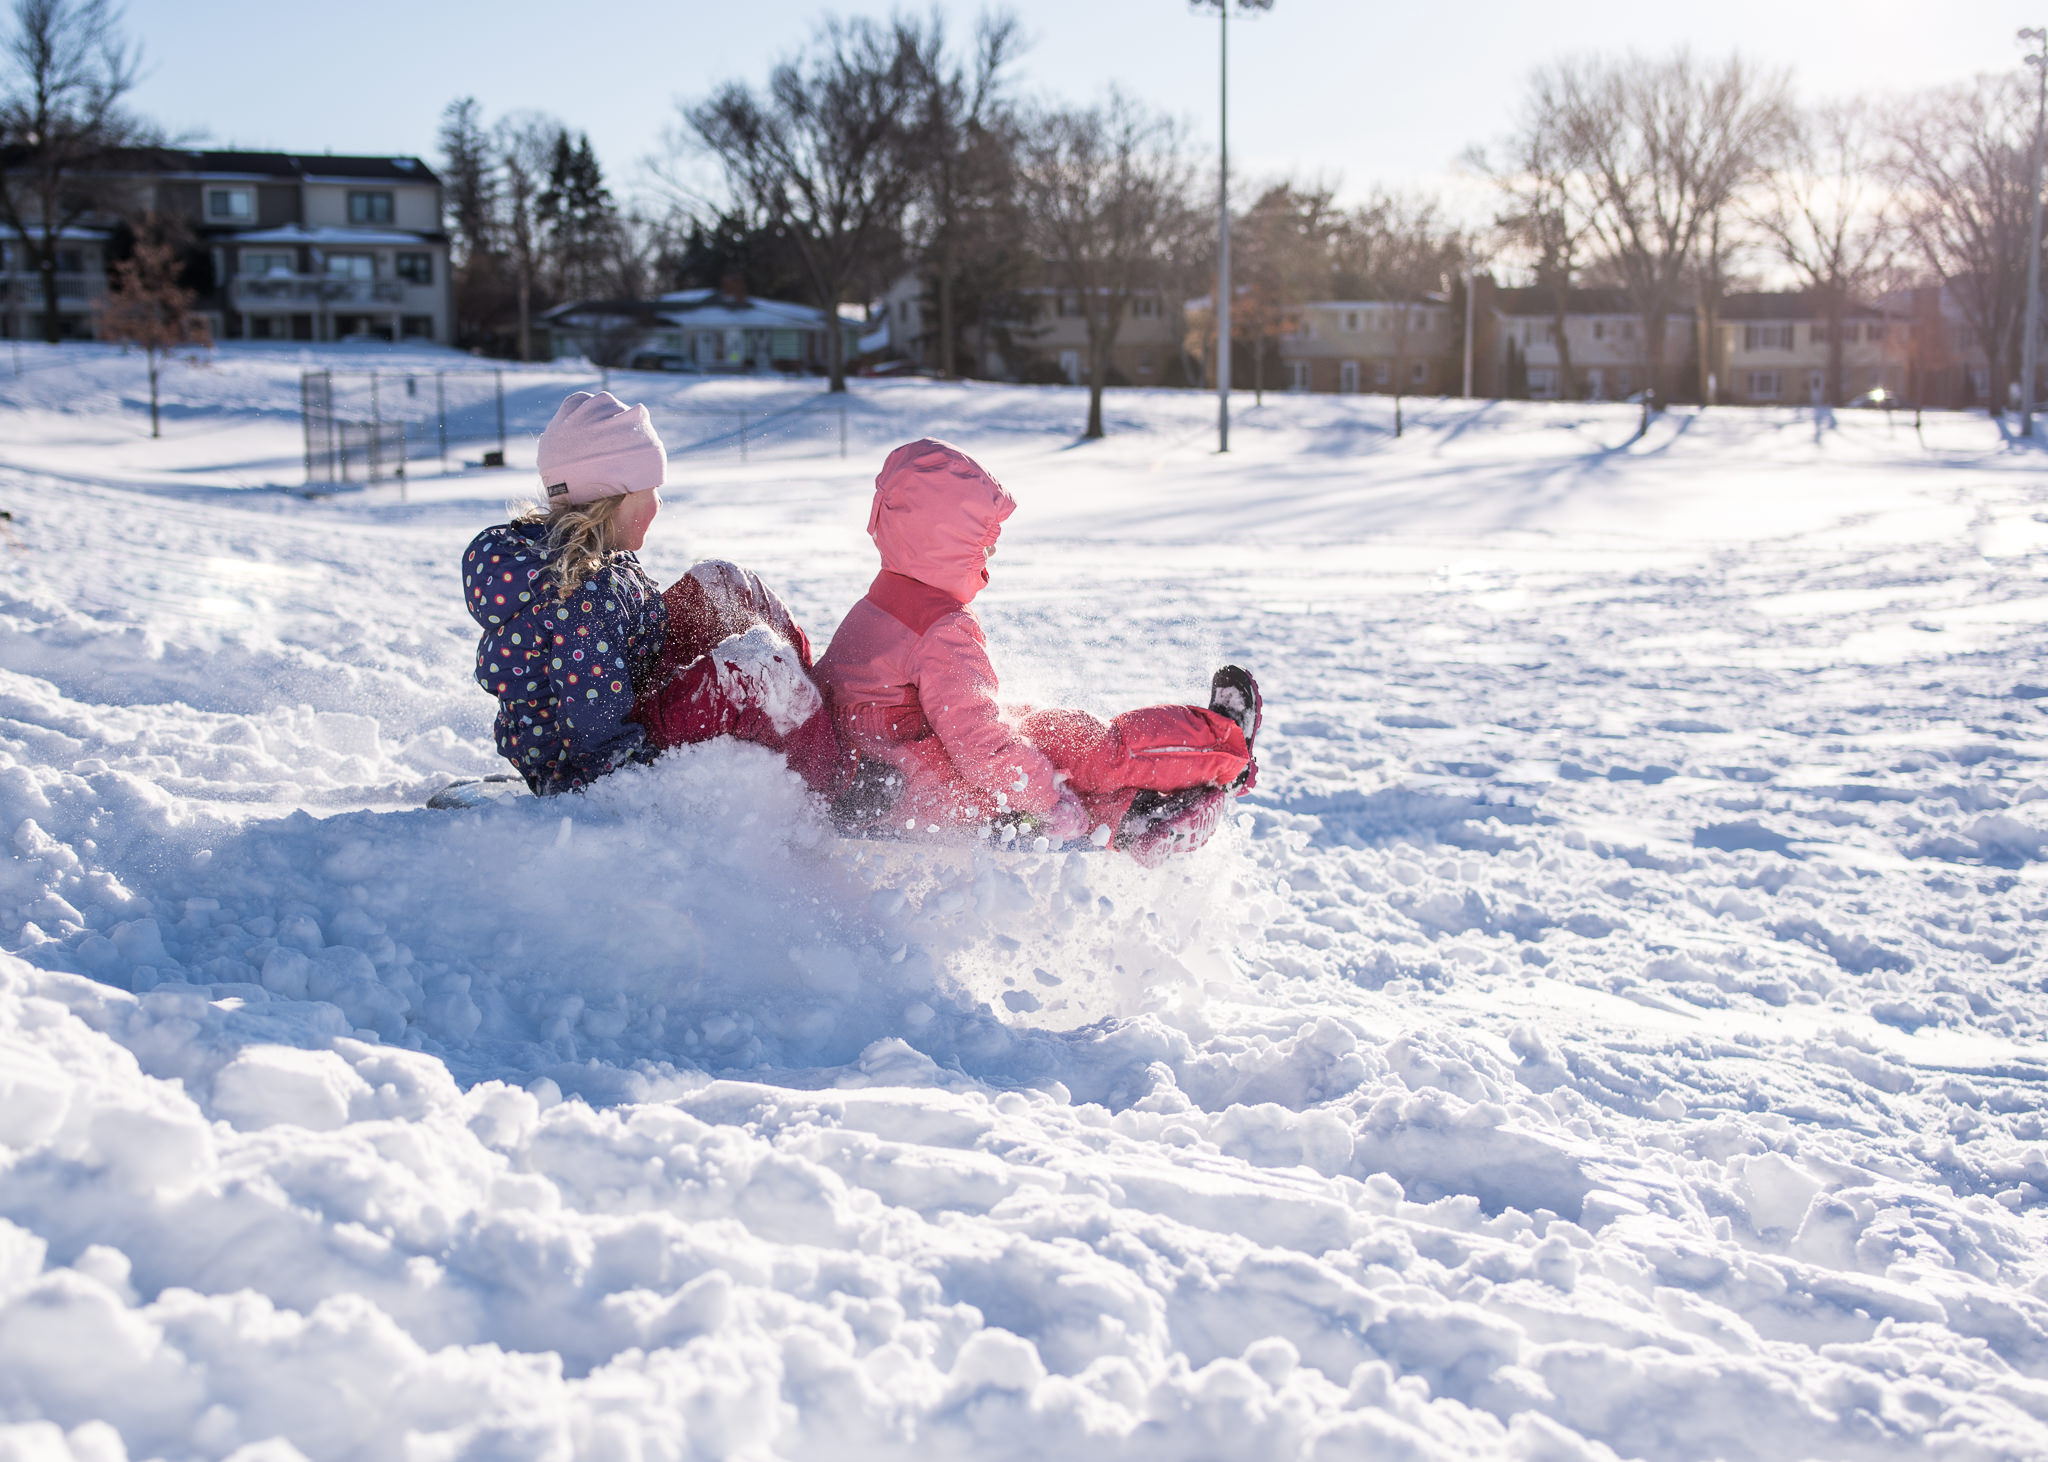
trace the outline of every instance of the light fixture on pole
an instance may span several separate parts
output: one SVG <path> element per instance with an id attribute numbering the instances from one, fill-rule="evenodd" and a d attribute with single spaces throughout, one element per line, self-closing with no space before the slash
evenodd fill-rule
<path id="1" fill-rule="evenodd" d="M 2041 205 L 2044 123 L 2048 123 L 2048 29 L 2028 28 L 2020 30 L 2017 37 L 2022 44 L 2033 43 L 2036 48 L 2025 54 L 2024 62 L 2035 71 L 2037 80 L 2037 115 L 2029 177 L 2032 192 L 2027 270 L 2026 310 L 2023 327 L 2023 358 L 2020 400 L 2020 432 L 2031 439 L 2039 358 L 2042 203 Z"/>
<path id="2" fill-rule="evenodd" d="M 1230 329 L 1230 221 L 1228 191 L 1229 183 L 1227 136 L 1227 19 L 1233 3 L 1241 13 L 1270 11 L 1275 0 L 1192 0 L 1198 8 L 1214 9 L 1219 15 L 1219 212 L 1218 257 L 1215 317 L 1217 333 L 1218 452 L 1229 451 Z"/>

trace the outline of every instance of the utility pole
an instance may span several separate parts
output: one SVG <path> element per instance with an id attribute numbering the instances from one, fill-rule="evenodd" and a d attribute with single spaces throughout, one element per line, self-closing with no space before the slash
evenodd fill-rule
<path id="1" fill-rule="evenodd" d="M 2032 194 L 2027 269 L 2027 301 L 2023 327 L 2023 369 L 2020 428 L 2022 435 L 2031 439 L 2039 357 L 2042 202 L 2042 182 L 2044 123 L 2048 123 L 2048 28 L 2026 28 L 2017 32 L 2020 43 L 2033 43 L 2039 48 L 2026 53 L 2025 63 L 2035 71 L 2037 79 L 2037 116 L 2029 175 Z"/>
<path id="2" fill-rule="evenodd" d="M 1474 298 L 1476 277 L 1472 269 L 1468 267 L 1465 272 L 1465 311 L 1463 365 L 1463 396 L 1469 400 L 1473 395 L 1475 302 Z"/>
<path id="3" fill-rule="evenodd" d="M 1227 130 L 1228 67 L 1227 62 L 1227 20 L 1233 2 L 1241 12 L 1270 11 L 1275 0 L 1193 0 L 1199 7 L 1213 7 L 1219 15 L 1219 184 L 1218 261 L 1215 317 L 1217 334 L 1218 450 L 1221 454 L 1229 451 L 1229 395 L 1231 380 L 1231 337 L 1230 226 Z"/>

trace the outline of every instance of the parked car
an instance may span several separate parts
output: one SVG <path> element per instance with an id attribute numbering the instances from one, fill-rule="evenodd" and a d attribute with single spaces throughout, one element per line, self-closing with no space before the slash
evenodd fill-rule
<path id="1" fill-rule="evenodd" d="M 1849 409 L 1882 409 L 1889 410 L 1901 407 L 1903 403 L 1897 394 L 1881 386 L 1871 388 L 1851 398 L 1846 404 Z"/>
<path id="2" fill-rule="evenodd" d="M 634 356 L 630 361 L 628 368 L 636 370 L 696 373 L 699 367 L 685 355 L 670 353 L 644 352 Z"/>

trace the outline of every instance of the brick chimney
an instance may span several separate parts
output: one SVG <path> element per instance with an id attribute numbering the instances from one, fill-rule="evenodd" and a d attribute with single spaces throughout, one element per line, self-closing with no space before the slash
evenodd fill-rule
<path id="1" fill-rule="evenodd" d="M 729 303 L 736 306 L 746 304 L 747 294 L 744 276 L 736 271 L 723 275 L 719 288 L 719 294 Z"/>

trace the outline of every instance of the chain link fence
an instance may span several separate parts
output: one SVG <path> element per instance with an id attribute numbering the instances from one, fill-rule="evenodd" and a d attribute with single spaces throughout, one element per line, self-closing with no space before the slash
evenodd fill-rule
<path id="1" fill-rule="evenodd" d="M 489 369 L 422 372 L 328 370 L 303 371 L 301 385 L 306 483 L 315 489 L 394 482 L 404 489 L 410 463 L 430 461 L 442 472 L 478 453 L 477 465 L 504 466 L 509 445 L 529 441 L 548 424 L 566 394 L 577 389 L 610 389 L 630 400 L 644 396 L 671 458 L 756 461 L 847 454 L 847 397 L 832 397 L 811 384 L 749 391 L 740 400 L 669 403 L 661 398 L 678 394 L 672 376 L 650 392 L 635 391 L 636 381 L 593 372 Z"/>

